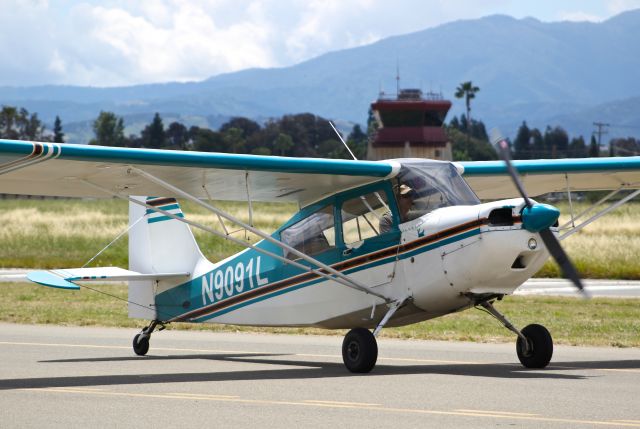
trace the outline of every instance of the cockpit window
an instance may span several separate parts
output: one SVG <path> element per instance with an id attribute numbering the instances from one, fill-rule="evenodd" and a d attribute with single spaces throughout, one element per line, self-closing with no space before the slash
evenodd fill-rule
<path id="1" fill-rule="evenodd" d="M 284 230 L 280 234 L 282 242 L 308 255 L 315 255 L 335 247 L 335 234 L 333 210 L 333 206 L 329 205 L 319 210 Z M 289 259 L 295 259 L 299 258 L 295 254 L 285 251 L 285 257 Z"/>
<path id="2" fill-rule="evenodd" d="M 431 161 L 402 161 L 402 166 L 398 178 L 399 182 L 398 187 L 400 192 L 407 193 L 406 187 L 410 188 L 413 201 L 409 218 L 414 219 L 438 208 L 459 205 L 475 205 L 481 202 L 451 163 Z"/>

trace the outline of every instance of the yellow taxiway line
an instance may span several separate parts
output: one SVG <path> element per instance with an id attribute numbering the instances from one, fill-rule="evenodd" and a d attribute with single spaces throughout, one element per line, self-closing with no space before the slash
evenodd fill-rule
<path id="1" fill-rule="evenodd" d="M 29 388 L 25 389 L 16 389 L 16 391 L 26 391 L 44 393 L 79 394 L 102 396 L 160 399 L 171 399 L 227 402 L 254 405 L 293 406 L 320 407 L 327 408 L 361 410 L 392 413 L 432 415 L 443 415 L 463 417 L 474 417 L 490 419 L 504 419 L 526 421 L 533 421 L 566 424 L 572 424 L 619 427 L 633 427 L 640 428 L 640 421 L 630 420 L 588 420 L 541 416 L 536 414 L 495 411 L 471 410 L 432 410 L 413 408 L 399 408 L 363 403 L 312 400 L 294 401 L 255 399 L 245 399 L 238 397 L 222 395 L 179 393 L 160 393 L 154 394 L 127 392 L 105 391 L 97 391 L 92 389 L 76 388 Z"/>

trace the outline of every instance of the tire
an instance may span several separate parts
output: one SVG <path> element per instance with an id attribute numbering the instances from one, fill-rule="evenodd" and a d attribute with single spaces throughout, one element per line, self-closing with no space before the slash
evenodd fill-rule
<path id="1" fill-rule="evenodd" d="M 368 373 L 373 369 L 377 360 L 378 350 L 376 340 L 374 336 L 368 329 L 360 328 L 355 328 L 348 332 L 344 339 L 342 347 L 343 362 L 349 371 L 355 373 Z"/>
<path id="2" fill-rule="evenodd" d="M 531 348 L 528 354 L 526 353 L 524 341 L 519 336 L 516 344 L 517 354 L 520 361 L 524 367 L 537 369 L 544 368 L 549 364 L 553 354 L 553 343 L 552 338 L 549 332 L 544 326 L 536 324 L 532 324 L 525 327 L 521 332 L 528 340 Z"/>
<path id="3" fill-rule="evenodd" d="M 140 341 L 138 341 L 141 334 L 138 334 L 134 337 L 133 342 L 133 349 L 136 354 L 142 356 L 146 355 L 149 349 L 149 337 L 147 336 L 143 337 Z"/>

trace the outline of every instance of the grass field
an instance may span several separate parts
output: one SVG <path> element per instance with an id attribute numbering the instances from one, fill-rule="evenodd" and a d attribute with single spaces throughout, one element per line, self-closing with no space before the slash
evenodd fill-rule
<path id="1" fill-rule="evenodd" d="M 0 267 L 52 268 L 78 267 L 83 265 L 111 241 L 117 234 L 126 229 L 128 220 L 127 203 L 119 200 L 0 200 Z M 582 231 L 566 239 L 562 243 L 584 278 L 640 279 L 640 209 L 640 203 L 625 205 L 590 225 Z M 255 204 L 254 224 L 263 230 L 272 231 L 288 219 L 296 210 L 295 205 L 267 204 Z M 220 260 L 242 249 L 239 245 L 227 241 L 200 230 L 194 229 L 194 234 L 204 253 L 212 261 Z M 126 235 L 93 261 L 91 266 L 127 266 L 127 239 Z M 216 217 L 206 213 L 202 208 L 183 202 L 183 210 L 194 219 L 222 231 Z M 220 206 L 244 220 L 248 220 L 248 210 L 244 204 L 224 203 Z M 559 277 L 560 273 L 555 263 L 549 261 L 536 276 L 541 277 Z M 569 220 L 567 204 L 560 204 L 562 222 Z M 575 213 L 582 211 L 586 206 L 580 203 L 574 209 Z M 235 236 L 244 237 L 244 232 L 237 232 Z M 248 238 L 254 242 L 258 240 L 249 234 Z M 227 225 L 231 231 L 235 228 L 231 225 Z"/>
<path id="2" fill-rule="evenodd" d="M 80 267 L 128 226 L 127 203 L 119 200 L 0 200 L 0 267 L 49 268 Z M 638 299 L 595 299 L 588 301 L 565 298 L 509 297 L 497 305 L 520 328 L 530 323 L 545 324 L 553 334 L 556 343 L 629 347 L 640 346 L 640 307 Z M 29 284 L 0 283 L 0 322 L 140 327 L 142 322 L 128 319 L 124 302 L 91 291 L 69 292 L 49 289 Z M 640 204 L 628 204 L 562 242 L 585 278 L 601 278 L 640 279 L 640 263 L 636 255 L 640 254 Z M 410 326 L 383 330 L 383 336 L 405 338 L 460 340 L 491 342 L 514 341 L 513 335 L 486 313 L 470 310 Z M 254 222 L 262 230 L 273 231 L 297 210 L 294 205 L 256 204 Z M 193 230 L 197 240 L 207 258 L 217 261 L 243 248 L 237 245 L 198 230 Z M 127 239 L 126 235 L 93 261 L 90 266 L 127 266 Z M 329 331 L 309 329 L 269 329 L 206 325 L 174 324 L 179 329 L 242 330 L 295 333 L 333 333 Z M 196 206 L 185 202 L 183 210 L 195 219 L 221 231 L 217 219 Z M 246 206 L 239 204 L 221 204 L 224 209 L 245 220 L 248 216 Z M 560 276 L 554 263 L 548 262 L 537 276 Z M 126 298 L 126 288 L 122 286 L 101 286 L 106 291 Z M 258 238 L 248 235 L 247 239 L 255 242 Z M 245 237 L 244 231 L 235 236 Z M 577 213 L 583 206 L 575 208 Z"/>

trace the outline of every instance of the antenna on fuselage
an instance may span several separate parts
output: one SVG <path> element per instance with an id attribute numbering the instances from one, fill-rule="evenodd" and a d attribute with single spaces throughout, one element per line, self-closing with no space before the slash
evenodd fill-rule
<path id="1" fill-rule="evenodd" d="M 330 125 L 338 136 L 340 140 L 346 148 L 353 158 L 354 160 L 358 160 L 351 150 L 348 146 L 347 144 L 340 133 L 336 128 L 331 121 L 328 121 Z"/>

